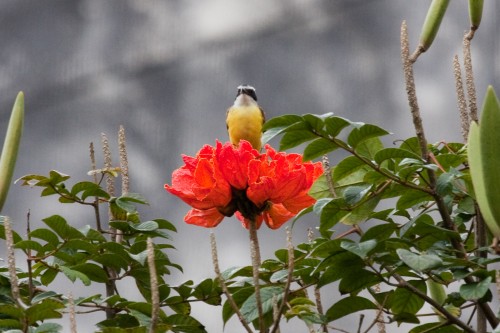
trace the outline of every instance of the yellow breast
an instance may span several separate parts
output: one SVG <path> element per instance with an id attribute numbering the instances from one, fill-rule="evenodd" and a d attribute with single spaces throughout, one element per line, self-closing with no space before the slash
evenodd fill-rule
<path id="1" fill-rule="evenodd" d="M 254 149 L 260 150 L 262 145 L 261 141 L 262 133 L 262 128 L 264 120 L 263 114 L 258 105 L 241 105 L 237 106 L 235 105 L 228 109 L 226 121 L 230 140 L 233 145 L 237 145 L 241 139 L 249 141 Z"/>

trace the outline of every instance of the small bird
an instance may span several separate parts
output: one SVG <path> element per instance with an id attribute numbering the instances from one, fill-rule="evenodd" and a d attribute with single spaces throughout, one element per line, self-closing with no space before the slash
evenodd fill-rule
<path id="1" fill-rule="evenodd" d="M 227 110 L 226 123 L 230 141 L 233 145 L 237 146 L 242 139 L 250 142 L 253 148 L 260 151 L 262 144 L 261 140 L 262 134 L 262 128 L 265 121 L 265 114 L 258 104 L 255 90 L 252 86 L 246 85 L 240 85 L 237 89 L 237 95 L 233 105 Z"/>

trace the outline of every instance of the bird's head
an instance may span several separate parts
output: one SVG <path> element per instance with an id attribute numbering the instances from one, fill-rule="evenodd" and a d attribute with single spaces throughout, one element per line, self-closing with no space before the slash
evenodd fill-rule
<path id="1" fill-rule="evenodd" d="M 237 97 L 243 94 L 247 95 L 251 97 L 256 101 L 257 101 L 257 98 L 255 88 L 249 85 L 241 85 L 237 87 Z"/>

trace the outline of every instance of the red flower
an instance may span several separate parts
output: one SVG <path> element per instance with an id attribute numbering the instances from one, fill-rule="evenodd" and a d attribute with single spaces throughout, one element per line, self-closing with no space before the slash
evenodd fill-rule
<path id="1" fill-rule="evenodd" d="M 272 229 L 277 229 L 301 210 L 315 203 L 315 199 L 307 194 L 313 183 L 323 172 L 321 163 L 303 162 L 301 155 L 276 152 L 271 146 L 265 145 L 266 153 L 260 154 L 247 142 L 242 140 L 237 148 L 230 143 L 222 144 L 217 142 L 216 147 L 204 146 L 195 157 L 183 156 L 186 165 L 174 171 L 172 177 L 172 185 L 165 185 L 166 190 L 179 197 L 194 208 L 185 217 L 185 222 L 206 227 L 214 227 L 220 223 L 225 216 L 230 216 L 236 213 L 237 218 L 241 220 L 243 225 L 247 228 L 251 220 L 255 220 L 257 228 L 264 222 Z"/>

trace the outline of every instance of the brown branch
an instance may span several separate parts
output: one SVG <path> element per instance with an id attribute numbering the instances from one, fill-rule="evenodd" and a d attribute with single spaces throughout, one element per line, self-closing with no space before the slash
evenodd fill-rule
<path id="1" fill-rule="evenodd" d="M 393 276 L 398 282 L 398 286 L 407 289 L 432 306 L 444 316 L 445 316 L 448 322 L 456 325 L 463 329 L 465 333 L 466 332 L 473 333 L 477 333 L 472 328 L 458 318 L 454 316 L 448 311 L 439 303 L 430 297 L 425 293 L 422 292 L 417 288 L 410 284 L 400 276 L 397 274 L 393 274 Z"/>

